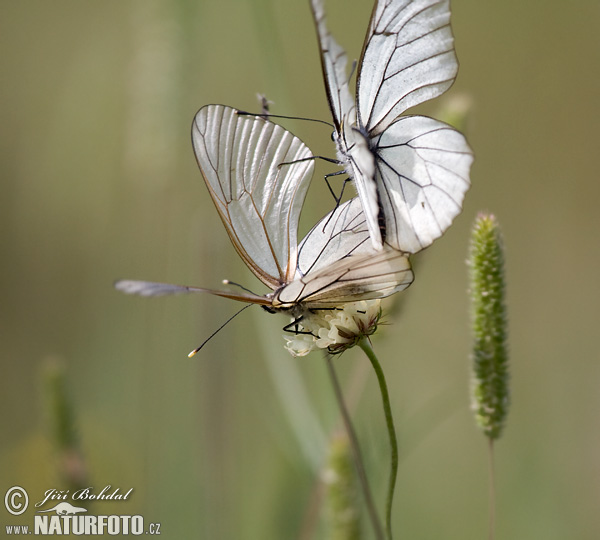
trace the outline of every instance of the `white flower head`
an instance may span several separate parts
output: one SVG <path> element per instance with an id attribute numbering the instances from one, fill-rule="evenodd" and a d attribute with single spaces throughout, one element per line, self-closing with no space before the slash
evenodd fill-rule
<path id="1" fill-rule="evenodd" d="M 364 337 L 372 335 L 376 330 L 381 314 L 380 300 L 376 299 L 344 304 L 343 308 L 337 308 L 329 310 L 316 310 L 312 312 L 307 312 L 298 323 L 298 332 L 292 336 L 284 336 L 286 342 L 285 348 L 294 356 L 305 356 L 316 348 L 325 349 L 332 354 L 338 354 L 355 345 Z"/>

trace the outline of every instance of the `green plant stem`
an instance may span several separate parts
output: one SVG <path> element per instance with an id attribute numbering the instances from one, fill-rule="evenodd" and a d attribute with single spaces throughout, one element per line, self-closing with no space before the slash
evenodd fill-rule
<path id="1" fill-rule="evenodd" d="M 398 447 L 393 418 L 387 385 L 383 371 L 379 362 L 371 346 L 370 341 L 366 338 L 362 338 L 358 344 L 368 357 L 372 365 L 377 377 L 380 389 L 386 422 L 390 442 L 391 460 L 391 464 L 386 503 L 386 532 L 388 540 L 392 540 L 391 520 L 393 499 L 398 468 Z"/>
<path id="2" fill-rule="evenodd" d="M 494 462 L 494 438 L 488 438 L 489 458 L 489 478 L 490 482 L 489 493 L 489 532 L 488 536 L 489 540 L 494 540 L 495 536 L 495 485 Z"/>
<path id="3" fill-rule="evenodd" d="M 340 409 L 345 428 L 348 435 L 362 490 L 367 508 L 376 536 L 377 540 L 383 540 L 384 536 L 383 531 L 369 485 L 360 448 L 356 434 L 351 421 L 349 413 L 344 400 L 342 391 L 336 374 L 331 355 L 327 354 L 325 356 L 327 366 L 338 405 Z"/>

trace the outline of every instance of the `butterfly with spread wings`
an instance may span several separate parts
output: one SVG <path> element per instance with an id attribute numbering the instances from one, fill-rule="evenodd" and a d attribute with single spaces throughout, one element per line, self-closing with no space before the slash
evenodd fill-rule
<path id="1" fill-rule="evenodd" d="M 288 313 L 298 322 L 307 310 L 330 309 L 349 302 L 386 297 L 409 286 L 414 278 L 406 255 L 387 246 L 378 252 L 372 247 L 360 202 L 355 198 L 339 206 L 316 224 L 298 246 L 297 231 L 300 213 L 313 172 L 314 162 L 311 152 L 302 141 L 278 125 L 258 116 L 240 114 L 236 109 L 220 105 L 207 105 L 196 114 L 192 129 L 192 141 L 196 157 L 210 194 L 233 245 L 248 267 L 271 291 L 263 296 L 247 292 L 224 291 L 143 281 L 123 280 L 116 282 L 115 287 L 122 292 L 147 296 L 197 292 L 208 293 L 264 307 L 267 311 Z"/>
<path id="2" fill-rule="evenodd" d="M 464 196 L 470 185 L 469 170 L 474 157 L 463 135 L 446 124 L 424 116 L 399 116 L 409 108 L 439 96 L 453 84 L 458 68 L 450 25 L 449 0 L 377 0 L 372 13 L 357 72 L 355 100 L 351 95 L 348 85 L 346 53 L 327 30 L 322 0 L 310 0 L 318 35 L 324 79 L 335 130 L 334 135 L 339 160 L 354 183 L 361 201 L 373 245 L 377 249 L 382 249 L 385 243 L 404 252 L 415 253 L 426 247 L 443 234 L 461 210 Z"/>

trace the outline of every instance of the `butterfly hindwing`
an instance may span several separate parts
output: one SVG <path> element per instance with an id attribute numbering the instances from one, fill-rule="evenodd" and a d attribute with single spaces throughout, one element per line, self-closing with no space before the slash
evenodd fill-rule
<path id="1" fill-rule="evenodd" d="M 307 309 L 315 309 L 340 306 L 345 303 L 386 297 L 407 287 L 413 282 L 413 276 L 408 257 L 397 250 L 385 246 L 383 250 L 375 251 L 369 242 L 368 245 L 371 252 L 351 255 L 337 260 L 331 264 L 298 278 L 276 293 L 277 302 L 288 305 L 301 304 Z"/>
<path id="2" fill-rule="evenodd" d="M 355 198 L 342 204 L 315 225 L 307 234 L 302 241 L 299 247 L 298 263 L 296 277 L 298 278 L 327 267 L 341 258 L 355 254 L 368 252 L 372 250 L 369 239 L 369 234 L 359 198 Z"/>
<path id="3" fill-rule="evenodd" d="M 409 286 L 413 279 L 409 261 L 406 255 L 387 246 L 382 250 L 375 250 L 372 245 L 359 199 L 355 198 L 336 208 L 315 225 L 299 245 L 298 268 L 295 280 L 278 292 L 278 301 L 289 304 L 300 302 L 311 308 L 334 306 L 347 302 L 386 297 Z"/>
<path id="4" fill-rule="evenodd" d="M 376 156 L 376 174 L 377 188 L 385 219 L 386 241 L 394 247 L 408 253 L 415 253 L 428 246 L 436 239 L 442 235 L 462 209 L 463 198 L 470 185 L 469 172 L 473 157 L 464 136 L 448 125 L 433 119 L 421 116 L 404 116 L 399 118 L 383 133 L 373 139 Z"/>

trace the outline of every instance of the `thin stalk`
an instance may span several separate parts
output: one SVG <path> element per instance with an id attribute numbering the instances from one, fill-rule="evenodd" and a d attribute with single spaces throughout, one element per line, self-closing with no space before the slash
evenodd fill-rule
<path id="1" fill-rule="evenodd" d="M 489 458 L 489 532 L 488 536 L 489 540 L 494 540 L 495 536 L 495 485 L 494 462 L 494 438 L 488 438 Z"/>
<path id="2" fill-rule="evenodd" d="M 372 495 L 365 470 L 364 463 L 358 441 L 343 395 L 333 364 L 331 355 L 326 354 L 326 364 L 329 372 L 337 402 L 340 409 L 345 428 L 349 438 L 352 452 L 357 469 L 359 479 L 365 500 L 367 508 L 376 536 L 377 540 L 383 540 L 384 536 L 383 530 Z"/>
<path id="3" fill-rule="evenodd" d="M 388 540 L 392 540 L 391 520 L 393 499 L 398 469 L 398 447 L 393 418 L 387 385 L 383 371 L 379 362 L 371 346 L 370 341 L 366 338 L 362 338 L 358 344 L 368 357 L 372 365 L 377 377 L 380 389 L 390 444 L 391 460 L 390 474 L 386 502 L 386 532 Z"/>

